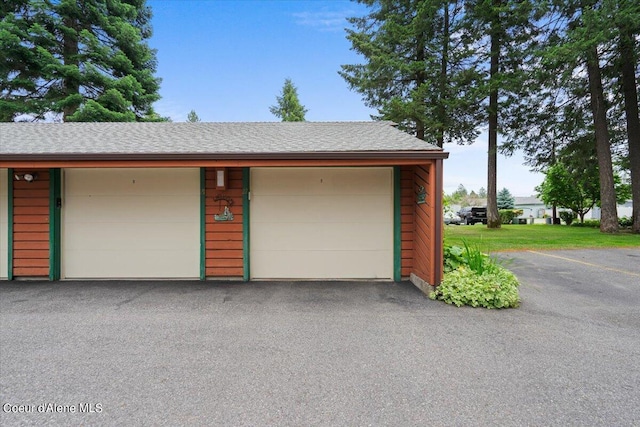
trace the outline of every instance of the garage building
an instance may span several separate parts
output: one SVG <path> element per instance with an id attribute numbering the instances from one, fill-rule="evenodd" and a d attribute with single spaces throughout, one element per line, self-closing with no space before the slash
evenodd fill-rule
<path id="1" fill-rule="evenodd" d="M 442 273 L 442 165 L 447 153 L 397 129 L 391 122 L 275 123 L 0 123 L 0 276 L 9 280 L 33 278 L 62 279 L 281 279 L 285 280 L 344 279 L 411 280 L 424 290 L 439 283 Z"/>

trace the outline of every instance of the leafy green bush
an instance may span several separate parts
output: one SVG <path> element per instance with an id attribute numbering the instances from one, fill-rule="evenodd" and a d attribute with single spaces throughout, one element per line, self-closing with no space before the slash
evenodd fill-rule
<path id="1" fill-rule="evenodd" d="M 475 307 L 500 308 L 517 307 L 520 301 L 517 288 L 519 284 L 515 276 L 499 264 L 496 260 L 481 252 L 477 246 L 470 246 L 463 240 L 464 247 L 445 245 L 444 252 L 444 281 L 428 296 L 432 299 L 438 299 L 457 306 L 468 305 Z"/>
<path id="2" fill-rule="evenodd" d="M 456 270 L 461 266 L 465 265 L 465 261 L 462 255 L 464 249 L 458 246 L 446 245 L 445 243 L 444 248 L 444 273 Z"/>
<path id="3" fill-rule="evenodd" d="M 449 304 L 454 304 L 459 307 L 463 305 L 468 305 L 474 307 L 497 308 L 511 308 L 519 306 L 520 300 L 518 289 L 519 283 L 514 274 L 504 268 L 494 264 L 494 268 L 479 274 L 466 267 L 462 267 L 445 275 L 444 279 L 434 292 L 430 293 L 429 298 L 436 300 L 441 300 Z"/>
<path id="4" fill-rule="evenodd" d="M 629 228 L 633 226 L 633 218 L 624 216 L 620 218 L 619 219 L 619 224 L 622 228 L 623 227 Z"/>
<path id="5" fill-rule="evenodd" d="M 570 226 L 577 227 L 582 227 L 599 228 L 600 226 L 600 220 L 588 219 L 583 222 L 584 223 L 577 222 L 573 222 Z"/>
<path id="6" fill-rule="evenodd" d="M 589 219 L 584 221 L 584 223 L 575 222 L 570 225 L 580 227 L 600 228 L 600 220 Z M 621 227 L 630 228 L 633 224 L 633 218 L 624 216 L 618 219 L 618 222 Z"/>
<path id="7" fill-rule="evenodd" d="M 577 217 L 577 215 L 572 211 L 561 211 L 560 213 L 559 211 L 559 216 L 566 224 L 570 226 L 572 223 Z"/>
<path id="8" fill-rule="evenodd" d="M 512 220 L 515 216 L 513 210 L 509 209 L 501 209 L 503 210 L 499 210 L 499 214 L 501 222 L 501 224 L 510 224 Z"/>
<path id="9" fill-rule="evenodd" d="M 500 219 L 502 224 L 508 224 L 512 223 L 513 219 L 523 214 L 523 210 L 521 209 L 500 209 L 499 212 Z"/>

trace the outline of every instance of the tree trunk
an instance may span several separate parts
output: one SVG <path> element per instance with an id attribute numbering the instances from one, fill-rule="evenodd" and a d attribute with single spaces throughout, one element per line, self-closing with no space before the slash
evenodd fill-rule
<path id="1" fill-rule="evenodd" d="M 497 139 L 498 117 L 498 88 L 496 81 L 499 68 L 500 39 L 499 34 L 499 23 L 497 18 L 493 19 L 491 30 L 490 74 L 489 81 L 490 87 L 488 117 L 488 175 L 487 202 L 487 228 L 500 228 L 501 224 L 497 204 Z"/>
<path id="2" fill-rule="evenodd" d="M 65 17 L 63 21 L 64 25 L 70 30 L 65 32 L 63 38 L 63 59 L 66 66 L 71 65 L 77 67 L 79 63 L 78 58 L 79 51 L 78 38 L 78 24 L 73 18 Z M 65 98 L 72 96 L 79 93 L 79 83 L 76 78 L 67 74 L 63 77 L 62 88 Z M 63 117 L 63 121 L 67 121 L 68 116 L 71 116 L 79 107 L 78 103 L 66 103 L 62 109 Z"/>
<path id="3" fill-rule="evenodd" d="M 447 87 L 448 77 L 449 44 L 450 43 L 449 24 L 449 4 L 448 0 L 444 0 L 443 32 L 442 43 L 442 55 L 441 60 L 439 98 L 438 112 L 440 127 L 438 130 L 437 141 L 437 145 L 442 148 L 444 144 L 444 130 L 447 126 L 447 111 L 445 105 L 448 99 Z"/>
<path id="4" fill-rule="evenodd" d="M 416 120 L 416 137 L 422 140 L 426 139 L 425 138 L 425 129 L 424 125 L 421 120 Z"/>
<path id="5" fill-rule="evenodd" d="M 556 163 L 556 141 L 554 138 L 552 141 L 551 163 L 551 165 L 555 165 Z M 557 216 L 557 207 L 556 203 L 552 203 L 552 223 L 555 224 Z"/>
<path id="6" fill-rule="evenodd" d="M 425 58 L 425 34 L 421 31 L 417 31 L 416 36 L 416 62 L 424 62 Z M 426 81 L 426 73 L 423 68 L 416 71 L 415 78 L 416 91 L 419 91 L 421 87 Z M 423 120 L 421 120 L 419 116 L 415 118 L 416 126 L 416 137 L 422 140 L 425 140 L 425 128 Z M 419 101 L 424 102 L 424 99 Z"/>
<path id="7" fill-rule="evenodd" d="M 635 80 L 635 71 L 636 57 L 634 49 L 634 36 L 631 31 L 621 28 L 620 49 L 622 80 L 626 121 L 627 125 L 628 144 L 631 178 L 633 233 L 640 233 L 640 120 L 638 108 L 638 98 Z"/>
<path id="8" fill-rule="evenodd" d="M 601 210 L 600 231 L 606 233 L 614 233 L 618 231 L 617 205 L 612 164 L 606 112 L 597 46 L 590 47 L 587 56 L 587 71 L 589 82 L 589 89 L 591 101 L 591 106 L 595 130 L 596 148 L 598 160 L 600 187 Z"/>

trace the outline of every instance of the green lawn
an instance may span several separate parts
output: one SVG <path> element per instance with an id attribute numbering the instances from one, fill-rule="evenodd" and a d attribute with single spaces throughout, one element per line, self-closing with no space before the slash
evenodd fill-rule
<path id="1" fill-rule="evenodd" d="M 485 225 L 477 224 L 472 226 L 465 226 L 445 225 L 445 243 L 462 246 L 464 241 L 471 245 L 478 245 L 483 252 L 488 252 L 537 249 L 538 250 L 589 248 L 618 247 L 640 247 L 640 235 L 635 235 L 624 231 L 614 235 L 600 233 L 599 229 L 540 224 L 528 225 L 504 225 L 499 229 L 487 229 Z"/>

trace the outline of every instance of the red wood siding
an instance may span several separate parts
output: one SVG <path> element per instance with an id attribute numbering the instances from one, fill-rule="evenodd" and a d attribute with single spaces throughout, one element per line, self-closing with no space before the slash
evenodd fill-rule
<path id="1" fill-rule="evenodd" d="M 434 239 L 433 209 L 435 200 L 434 187 L 434 180 L 432 174 L 433 167 L 429 165 L 414 167 L 414 200 L 420 186 L 424 187 L 427 193 L 426 203 L 419 205 L 415 203 L 415 226 L 413 246 L 413 272 L 419 277 L 428 283 L 433 284 L 435 279 L 433 265 L 434 259 L 433 257 Z"/>
<path id="2" fill-rule="evenodd" d="M 21 175 L 26 172 L 30 173 L 37 172 L 38 176 L 37 180 L 30 182 L 13 180 L 13 277 L 37 277 L 48 276 L 49 271 L 49 170 L 14 170 L 15 174 Z"/>
<path id="3" fill-rule="evenodd" d="M 413 167 L 407 166 L 401 167 L 401 276 L 404 278 L 409 277 L 413 270 L 414 260 L 414 250 L 413 252 L 415 227 L 414 212 L 415 199 L 414 184 L 414 176 Z"/>
<path id="4" fill-rule="evenodd" d="M 205 222 L 205 241 L 206 245 L 205 260 L 205 276 L 210 277 L 243 277 L 243 232 L 242 225 L 243 221 L 242 172 L 242 168 L 227 168 L 228 180 L 226 190 L 215 190 L 215 169 L 207 167 L 205 177 L 206 188 L 205 195 L 206 199 L 205 208 L 206 217 Z M 230 208 L 235 220 L 226 222 L 214 222 L 214 214 L 221 214 L 227 202 L 214 200 L 215 196 L 221 194 L 232 198 L 234 204 Z"/>

